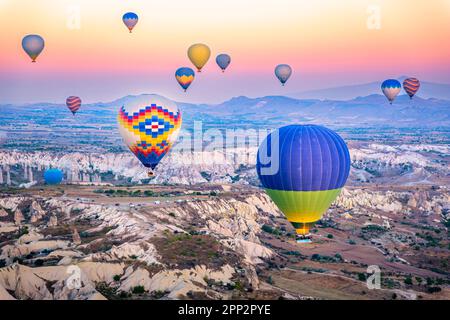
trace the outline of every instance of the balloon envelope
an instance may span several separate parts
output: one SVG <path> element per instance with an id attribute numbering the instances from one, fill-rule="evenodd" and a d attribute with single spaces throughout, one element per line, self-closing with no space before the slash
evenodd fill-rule
<path id="1" fill-rule="evenodd" d="M 175 103 L 159 95 L 144 95 L 127 101 L 120 109 L 118 117 L 119 129 L 125 143 L 131 151 L 142 163 L 146 167 L 154 169 L 165 155 L 166 155 L 177 138 L 181 127 L 182 120 L 180 111 Z"/>
<path id="2" fill-rule="evenodd" d="M 186 67 L 182 67 L 178 69 L 177 68 L 175 75 L 175 77 L 178 82 L 182 88 L 186 91 L 193 81 L 195 77 L 195 72 L 190 68 Z"/>
<path id="3" fill-rule="evenodd" d="M 70 111 L 75 115 L 75 114 L 79 109 L 81 106 L 81 102 L 82 102 L 80 98 L 76 96 L 69 96 L 66 100 L 66 104 Z"/>
<path id="4" fill-rule="evenodd" d="M 44 172 L 44 179 L 46 184 L 54 185 L 55 184 L 60 184 L 63 178 L 63 174 L 61 170 L 57 169 L 49 169 Z"/>
<path id="5" fill-rule="evenodd" d="M 392 103 L 400 92 L 401 90 L 401 85 L 399 81 L 394 79 L 389 79 L 387 80 L 386 80 L 382 83 L 381 88 L 383 93 L 389 101 L 392 105 Z"/>
<path id="6" fill-rule="evenodd" d="M 405 91 L 411 99 L 418 91 L 420 87 L 420 81 L 416 78 L 406 78 L 403 83 L 403 87 Z"/>
<path id="7" fill-rule="evenodd" d="M 231 61 L 231 57 L 227 54 L 220 54 L 216 57 L 216 61 L 217 65 L 222 69 L 223 73 L 225 70 L 229 65 Z"/>
<path id="8" fill-rule="evenodd" d="M 259 148 L 257 156 L 257 163 L 256 167 L 258 176 L 267 193 L 295 228 L 298 234 L 303 235 L 307 234 L 311 226 L 320 219 L 324 213 L 339 194 L 347 179 L 350 168 L 350 158 L 348 149 L 342 138 L 335 132 L 322 126 L 312 125 L 290 125 L 278 129 L 268 135 Z"/>
<path id="9" fill-rule="evenodd" d="M 22 46 L 24 50 L 29 56 L 32 60 L 32 62 L 36 62 L 36 59 L 43 50 L 45 45 L 44 39 L 41 36 L 37 35 L 28 35 L 23 38 L 22 42 Z"/>
<path id="10" fill-rule="evenodd" d="M 276 66 L 275 70 L 275 74 L 277 78 L 278 78 L 282 85 L 284 85 L 291 75 L 292 73 L 292 69 L 289 65 L 285 64 L 280 64 Z"/>
<path id="11" fill-rule="evenodd" d="M 190 60 L 197 69 L 198 72 L 201 72 L 201 70 L 207 62 L 209 60 L 211 52 L 209 47 L 204 44 L 194 44 L 188 48 L 188 56 Z"/>
<path id="12" fill-rule="evenodd" d="M 128 12 L 124 14 L 122 19 L 124 23 L 131 33 L 133 29 L 138 22 L 138 15 L 132 12 Z"/>

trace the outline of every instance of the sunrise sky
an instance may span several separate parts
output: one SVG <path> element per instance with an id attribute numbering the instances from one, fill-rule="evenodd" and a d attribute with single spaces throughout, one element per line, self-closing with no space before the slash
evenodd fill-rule
<path id="1" fill-rule="evenodd" d="M 258 96 L 291 93 L 320 88 L 368 82 L 406 75 L 433 82 L 450 83 L 450 0 L 269 0 L 231 0 L 223 1 L 201 0 L 132 1 L 114 0 L 0 0 L 1 49 L 0 54 L 0 103 L 49 102 L 62 102 L 69 95 L 78 95 L 86 102 L 110 101 L 128 94 L 158 93 L 179 101 L 202 102 L 220 102 L 237 95 Z M 198 74 L 188 92 L 184 93 L 175 81 L 174 72 L 180 66 L 191 66 L 186 54 L 189 45 L 198 41 L 210 45 L 212 56 L 202 73 Z M 32 64 L 21 48 L 21 39 L 28 34 L 38 34 L 44 37 L 46 46 L 37 63 Z M 280 63 L 289 63 L 295 70 L 286 87 L 281 88 L 273 74 L 274 66 Z M 141 20 L 130 35 L 120 19 L 126 11 L 136 12 Z M 214 62 L 217 53 L 229 53 L 233 61 L 224 75 Z M 380 29 L 376 27 L 378 9 L 380 13 Z M 77 12 L 81 13 L 77 29 Z"/>

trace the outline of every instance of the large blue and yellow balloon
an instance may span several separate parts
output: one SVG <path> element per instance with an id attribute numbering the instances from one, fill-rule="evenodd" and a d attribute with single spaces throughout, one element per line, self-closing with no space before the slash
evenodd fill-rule
<path id="1" fill-rule="evenodd" d="M 401 85 L 399 81 L 394 79 L 387 79 L 382 83 L 381 88 L 383 93 L 391 104 L 392 104 L 395 99 L 400 92 L 401 90 Z"/>
<path id="2" fill-rule="evenodd" d="M 32 62 L 36 62 L 37 57 L 38 57 L 43 50 L 45 45 L 44 39 L 41 36 L 37 35 L 28 35 L 23 38 L 22 42 L 22 46 L 24 50 L 32 60 Z"/>
<path id="3" fill-rule="evenodd" d="M 267 193 L 292 224 L 300 237 L 308 234 L 310 228 L 319 220 L 339 194 L 348 177 L 350 168 L 350 158 L 347 146 L 343 139 L 335 132 L 325 127 L 314 125 L 290 125 L 278 129 L 268 135 L 259 148 L 258 152 L 256 169 L 260 180 Z"/>
<path id="4" fill-rule="evenodd" d="M 128 29 L 131 34 L 132 32 L 132 31 L 138 22 L 138 16 L 136 13 L 130 12 L 128 12 L 124 14 L 122 18 L 123 22 L 126 26 Z"/>
<path id="5" fill-rule="evenodd" d="M 178 69 L 177 69 L 175 73 L 175 77 L 177 81 L 184 90 L 185 91 L 186 91 L 193 81 L 195 77 L 195 72 L 190 68 L 186 67 L 182 67 Z"/>

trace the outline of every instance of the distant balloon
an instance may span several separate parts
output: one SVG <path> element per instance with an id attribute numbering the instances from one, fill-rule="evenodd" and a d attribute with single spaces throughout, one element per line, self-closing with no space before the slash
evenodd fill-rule
<path id="1" fill-rule="evenodd" d="M 190 68 L 186 67 L 182 67 L 178 69 L 177 68 L 175 75 L 176 79 L 182 88 L 186 91 L 193 81 L 195 77 L 195 72 Z"/>
<path id="2" fill-rule="evenodd" d="M 194 65 L 197 69 L 198 72 L 201 72 L 201 70 L 207 62 L 209 60 L 211 53 L 210 49 L 207 45 L 203 44 L 195 44 L 191 46 L 190 46 L 188 50 L 188 56 L 190 60 Z"/>
<path id="3" fill-rule="evenodd" d="M 389 101 L 391 105 L 392 103 L 400 92 L 401 90 L 401 86 L 400 82 L 394 79 L 388 79 L 383 82 L 381 86 L 382 91 Z"/>
<path id="4" fill-rule="evenodd" d="M 44 39 L 41 36 L 37 35 L 28 35 L 23 38 L 22 42 L 22 46 L 24 50 L 29 56 L 32 60 L 32 62 L 36 62 L 36 59 L 40 54 L 43 50 L 45 45 Z"/>
<path id="5" fill-rule="evenodd" d="M 420 87 L 420 81 L 416 78 L 406 78 L 403 83 L 403 87 L 405 91 L 412 100 L 413 97 L 418 91 Z"/>
<path id="6" fill-rule="evenodd" d="M 339 194 L 347 179 L 349 174 L 351 160 L 347 146 L 343 139 L 335 132 L 325 127 L 314 125 L 290 125 L 278 129 L 268 135 L 258 149 L 256 169 L 258 176 L 267 193 L 295 228 L 301 242 L 308 239 L 309 229 L 319 220 Z"/>
<path id="7" fill-rule="evenodd" d="M 276 66 L 275 70 L 275 74 L 283 86 L 285 86 L 284 85 L 290 77 L 292 73 L 292 69 L 289 65 L 285 64 L 280 64 Z"/>
<path id="8" fill-rule="evenodd" d="M 219 54 L 216 58 L 216 62 L 218 66 L 222 69 L 222 72 L 224 72 L 226 68 L 227 68 L 231 61 L 231 57 L 227 54 Z"/>
<path id="9" fill-rule="evenodd" d="M 133 29 L 138 22 L 138 15 L 132 12 L 129 12 L 124 14 L 122 19 L 123 21 L 123 22 L 129 30 L 130 34 L 131 33 Z"/>
<path id="10" fill-rule="evenodd" d="M 60 184 L 62 181 L 63 177 L 63 173 L 61 170 L 57 169 L 49 169 L 44 172 L 44 177 L 45 183 L 51 185 Z"/>
<path id="11" fill-rule="evenodd" d="M 119 130 L 125 143 L 131 151 L 141 162 L 146 167 L 150 169 L 148 174 L 153 176 L 153 171 L 160 161 L 169 151 L 172 145 L 177 139 L 182 124 L 181 112 L 175 103 L 161 96 L 152 94 L 140 96 L 129 101 L 120 108 L 118 116 Z"/>
<path id="12" fill-rule="evenodd" d="M 81 106 L 81 102 L 82 102 L 80 98 L 76 96 L 69 96 L 66 100 L 66 104 L 69 109 L 73 114 L 74 116 L 77 111 L 78 111 Z"/>

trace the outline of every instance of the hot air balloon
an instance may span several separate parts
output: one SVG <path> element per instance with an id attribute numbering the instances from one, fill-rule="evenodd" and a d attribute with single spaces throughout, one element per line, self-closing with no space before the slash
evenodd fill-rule
<path id="1" fill-rule="evenodd" d="M 412 100 L 413 97 L 418 91 L 420 87 L 420 81 L 416 78 L 406 78 L 403 83 L 403 87 L 405 91 Z"/>
<path id="2" fill-rule="evenodd" d="M 63 173 L 61 170 L 57 169 L 49 169 L 44 172 L 44 177 L 45 183 L 51 185 L 60 184 L 63 178 Z"/>
<path id="3" fill-rule="evenodd" d="M 290 77 L 292 73 L 292 69 L 289 65 L 285 64 L 280 64 L 276 66 L 275 70 L 275 74 L 277 78 L 278 78 L 282 85 L 283 87 L 284 85 Z"/>
<path id="4" fill-rule="evenodd" d="M 161 96 L 160 95 L 144 95 L 130 100 L 125 103 L 120 108 L 118 116 L 119 130 L 125 143 L 131 151 L 142 163 L 145 167 L 149 168 L 148 175 L 152 176 L 155 168 L 161 160 L 168 152 L 178 136 L 182 124 L 181 112 L 175 103 Z"/>
<path id="5" fill-rule="evenodd" d="M 194 72 L 191 68 L 186 67 L 182 67 L 178 69 L 177 68 L 175 75 L 175 77 L 178 82 L 182 88 L 186 91 L 193 81 L 195 77 L 195 73 Z"/>
<path id="6" fill-rule="evenodd" d="M 198 72 L 201 72 L 201 70 L 205 64 L 206 64 L 210 57 L 211 52 L 209 47 L 204 44 L 194 44 L 189 47 L 188 52 L 188 56 L 190 60 L 197 69 Z"/>
<path id="7" fill-rule="evenodd" d="M 260 180 L 267 193 L 296 229 L 298 242 L 310 242 L 309 230 L 322 216 L 339 194 L 347 179 L 350 168 L 350 158 L 348 149 L 343 139 L 335 132 L 325 127 L 314 125 L 290 125 L 278 129 L 268 135 L 258 149 L 256 170 Z"/>
<path id="8" fill-rule="evenodd" d="M 129 30 L 130 33 L 132 33 L 132 31 L 135 26 L 138 22 L 138 15 L 132 12 L 128 12 L 124 14 L 122 19 L 123 21 L 123 22 Z"/>
<path id="9" fill-rule="evenodd" d="M 69 96 L 66 100 L 66 104 L 69 109 L 72 113 L 74 116 L 77 111 L 78 111 L 81 106 L 81 102 L 82 102 L 80 98 L 76 96 Z"/>
<path id="10" fill-rule="evenodd" d="M 391 105 L 401 90 L 401 86 L 400 82 L 394 79 L 388 79 L 383 82 L 381 86 L 382 91 L 387 98 Z"/>
<path id="11" fill-rule="evenodd" d="M 224 72 L 226 68 L 227 68 L 231 61 L 231 57 L 227 54 L 219 54 L 216 58 L 216 62 L 218 66 L 222 69 L 222 72 Z"/>
<path id="12" fill-rule="evenodd" d="M 43 50 L 45 45 L 44 39 L 41 36 L 37 35 L 28 35 L 23 38 L 22 42 L 22 46 L 24 50 L 29 56 L 32 60 L 32 62 L 36 62 L 36 59 Z"/>

